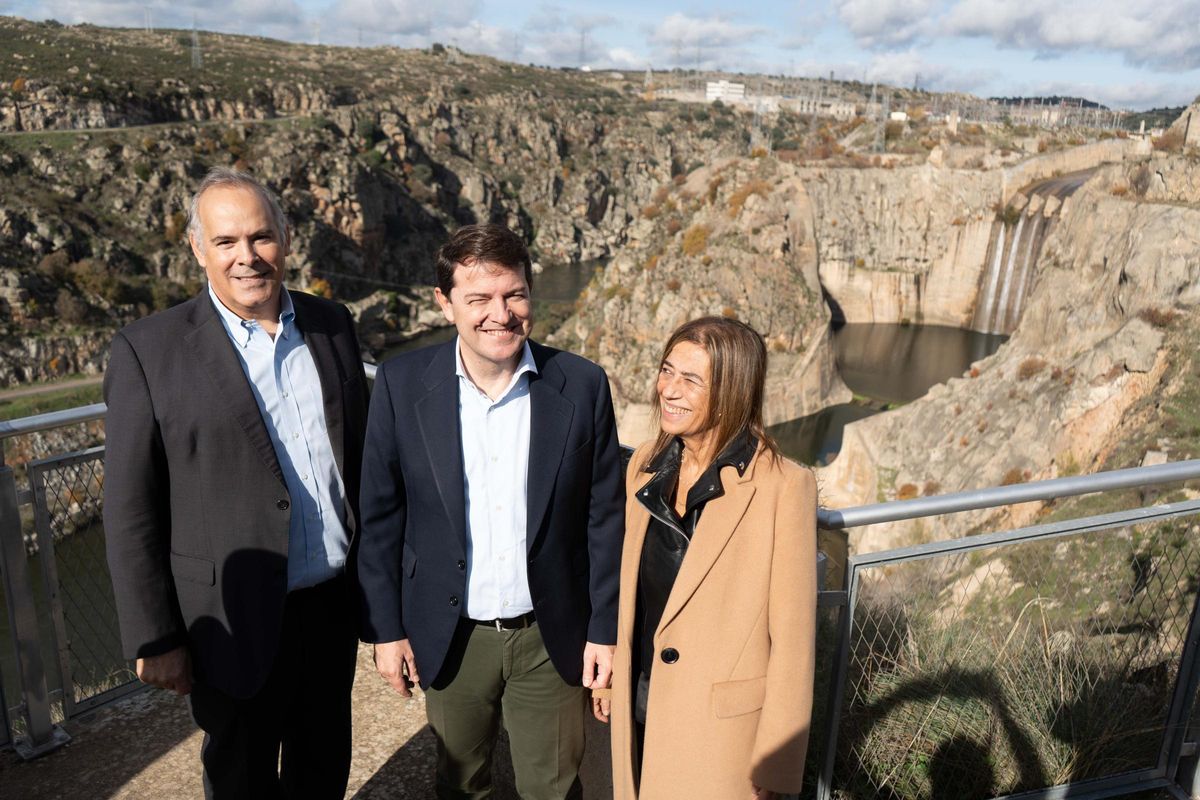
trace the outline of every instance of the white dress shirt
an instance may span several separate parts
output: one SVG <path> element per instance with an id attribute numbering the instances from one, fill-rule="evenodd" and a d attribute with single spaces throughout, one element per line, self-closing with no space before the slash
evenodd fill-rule
<path id="1" fill-rule="evenodd" d="M 241 319 L 222 304 L 210 286 L 210 297 L 233 344 L 260 411 L 281 468 L 292 505 L 287 566 L 289 591 L 315 585 L 342 573 L 350 540 L 345 523 L 345 488 L 335 459 L 326 426 L 322 388 L 314 359 L 295 323 L 294 306 L 286 289 L 281 289 L 281 308 L 276 334 L 273 338 L 255 321 Z"/>
<path id="2" fill-rule="evenodd" d="M 456 371 L 459 381 L 459 405 L 467 521 L 467 595 L 463 615 L 480 620 L 515 617 L 534 610 L 528 586 L 526 555 L 527 491 L 530 438 L 529 374 L 538 372 L 529 346 L 526 342 L 517 370 L 508 386 L 494 402 L 470 380 L 462 363 L 461 341 L 456 341 Z"/>

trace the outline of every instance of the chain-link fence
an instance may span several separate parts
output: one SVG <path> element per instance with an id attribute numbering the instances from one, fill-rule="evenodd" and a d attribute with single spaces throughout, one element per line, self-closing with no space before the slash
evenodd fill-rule
<path id="1" fill-rule="evenodd" d="M 138 687 L 131 663 L 122 656 L 115 601 L 105 553 L 105 541 L 101 518 L 104 465 L 102 447 L 41 460 L 29 464 L 28 473 L 33 493 L 38 551 L 51 606 L 62 691 L 62 714 L 64 719 Z"/>
<path id="2" fill-rule="evenodd" d="M 841 708 L 836 715 L 835 752 L 825 759 L 827 781 L 821 796 L 849 800 L 872 798 L 989 798 L 1071 785 L 1071 797 L 1172 785 L 1195 687 L 1191 638 L 1200 574 L 1200 502 L 1190 502 L 850 558 L 849 624 L 843 627 L 839 658 Z"/>

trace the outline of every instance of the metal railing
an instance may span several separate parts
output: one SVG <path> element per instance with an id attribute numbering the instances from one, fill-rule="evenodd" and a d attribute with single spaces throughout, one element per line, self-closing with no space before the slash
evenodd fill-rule
<path id="1" fill-rule="evenodd" d="M 938 797 L 1104 798 L 1157 789 L 1183 799 L 1199 788 L 1193 709 L 1198 687 L 1200 556 L 1200 501 L 1188 500 L 851 556 L 847 560 L 845 592 L 831 593 L 838 608 L 824 622 L 825 663 L 830 679 L 811 768 L 818 798 Z M 842 529 L 1091 493 L 1200 480 L 1200 461 L 1186 461 L 819 513 L 822 526 Z"/>
<path id="2" fill-rule="evenodd" d="M 1200 501 L 1190 500 L 853 556 L 845 561 L 845 584 L 821 593 L 818 691 L 809 761 L 816 797 L 844 800 L 881 796 L 980 796 L 970 781 L 987 779 L 1007 796 L 1097 798 L 1154 788 L 1184 797 L 1198 779 L 1191 721 L 1200 663 L 1196 609 L 1200 575 Z M 13 744 L 30 758 L 66 740 L 52 716 L 68 717 L 138 687 L 120 656 L 115 621 L 103 597 L 111 597 L 97 517 L 102 476 L 102 448 L 30 462 L 27 488 L 18 488 L 12 467 L 0 464 L 0 563 L 14 647 L 20 702 L 9 708 L 21 737 Z M 819 525 L 829 531 L 1099 492 L 1200 480 L 1200 461 L 1189 461 L 845 509 L 819 509 Z M 104 418 L 103 404 L 0 423 L 0 440 Z M 30 508 L 46 598 L 38 604 L 20 510 Z M 39 624 L 38 607 L 49 608 L 52 625 Z"/>

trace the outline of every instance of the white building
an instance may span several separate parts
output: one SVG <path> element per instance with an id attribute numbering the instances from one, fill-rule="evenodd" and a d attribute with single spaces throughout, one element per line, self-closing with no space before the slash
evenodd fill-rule
<path id="1" fill-rule="evenodd" d="M 706 82 L 706 101 L 711 103 L 716 100 L 720 100 L 725 103 L 732 102 L 742 102 L 745 98 L 745 84 L 739 83 L 733 83 L 726 80 Z"/>

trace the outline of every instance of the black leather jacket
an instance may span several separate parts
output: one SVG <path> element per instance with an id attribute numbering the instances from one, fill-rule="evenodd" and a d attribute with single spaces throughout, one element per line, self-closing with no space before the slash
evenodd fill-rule
<path id="1" fill-rule="evenodd" d="M 640 558 L 634 637 L 633 674 L 641 676 L 635 711 L 638 721 L 644 724 L 646 695 L 654 658 L 654 637 L 671 591 L 704 508 L 709 500 L 724 495 L 719 473 L 724 466 L 732 466 L 742 475 L 756 451 L 757 441 L 748 430 L 736 436 L 689 490 L 683 517 L 674 510 L 683 445 L 678 437 L 642 470 L 654 475 L 637 494 L 637 499 L 651 514 Z"/>

